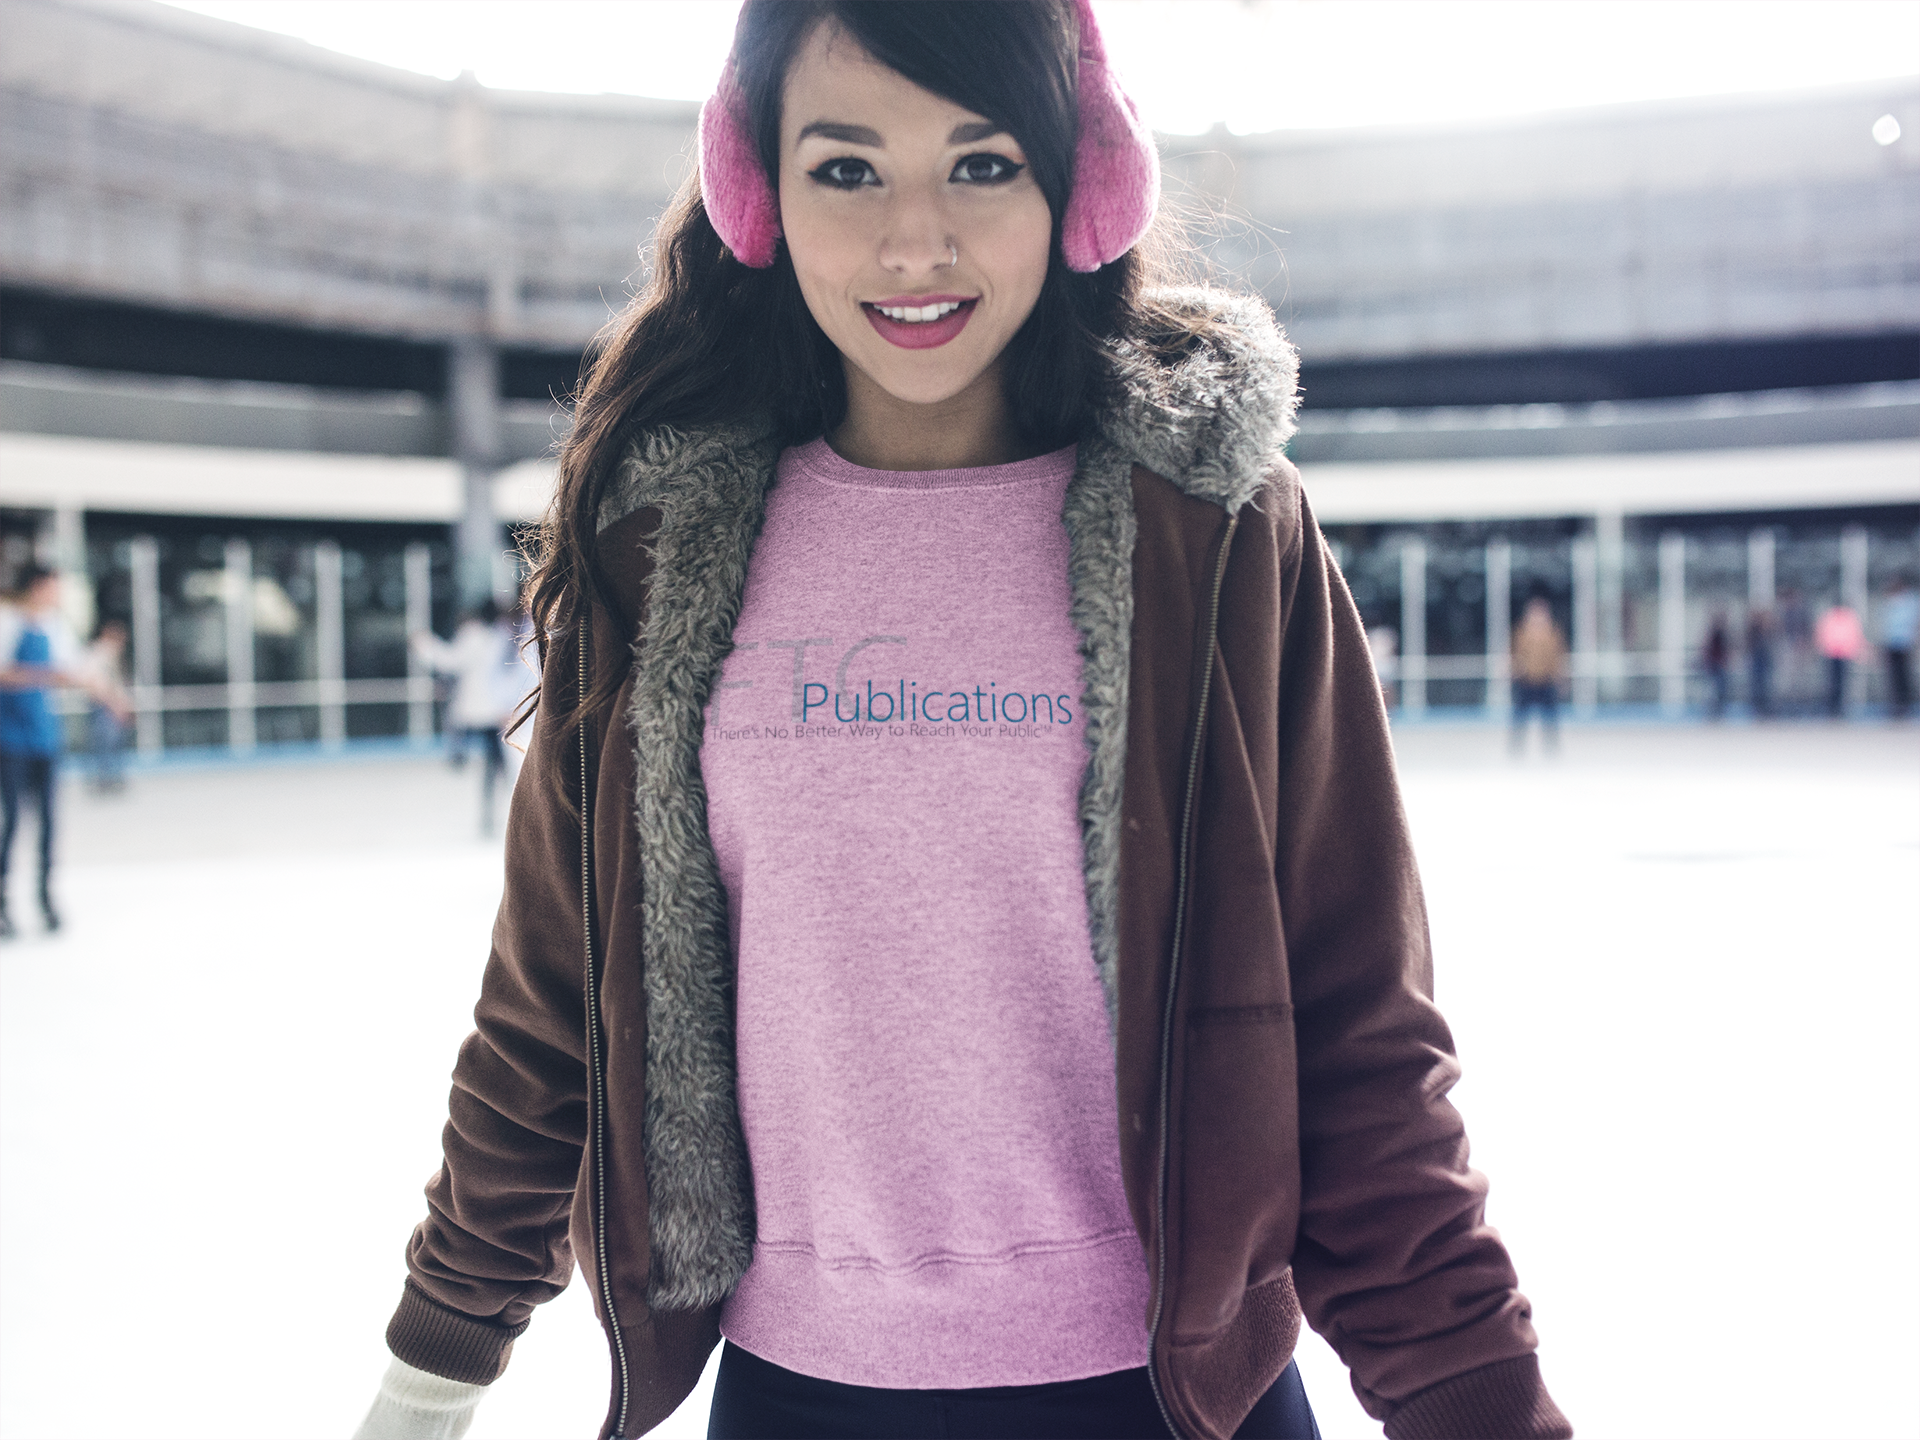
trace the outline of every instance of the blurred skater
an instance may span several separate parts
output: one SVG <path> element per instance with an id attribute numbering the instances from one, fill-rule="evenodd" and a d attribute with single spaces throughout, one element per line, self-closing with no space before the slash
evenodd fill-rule
<path id="1" fill-rule="evenodd" d="M 62 922 L 51 895 L 57 768 L 64 745 L 63 724 L 50 703 L 53 688 L 82 688 L 123 721 L 130 715 L 123 696 L 99 682 L 59 609 L 61 583 L 57 573 L 32 564 L 24 569 L 14 601 L 0 610 L 0 938 L 17 933 L 6 904 L 8 875 L 22 798 L 31 802 L 39 816 L 38 899 L 46 929 L 55 932 Z"/>
<path id="2" fill-rule="evenodd" d="M 508 698 L 510 680 L 521 667 L 515 629 L 502 616 L 497 604 L 489 598 L 478 606 L 460 622 L 450 642 L 424 630 L 410 637 L 414 653 L 435 672 L 453 676 L 454 687 L 447 714 L 450 759 L 456 768 L 463 768 L 470 750 L 478 748 L 481 768 L 481 831 L 493 834 L 496 788 L 507 771 L 502 729 L 518 700 Z"/>
<path id="3" fill-rule="evenodd" d="M 1822 613 L 1815 628 L 1815 643 L 1826 665 L 1826 708 L 1830 718 L 1840 718 L 1844 711 L 1847 680 L 1853 662 L 1859 658 L 1865 647 L 1865 636 L 1859 615 L 1851 606 L 1839 602 Z"/>
<path id="4" fill-rule="evenodd" d="M 88 745 L 92 766 L 90 784 L 97 793 L 113 793 L 125 788 L 125 745 L 132 706 L 126 683 L 125 666 L 128 632 L 123 622 L 109 619 L 100 626 L 87 652 L 89 669 L 103 692 L 111 692 L 117 703 L 109 704 L 97 695 L 90 697 L 88 724 Z"/>
<path id="5" fill-rule="evenodd" d="M 1546 597 L 1534 596 L 1528 602 L 1512 638 L 1513 709 L 1509 744 L 1514 754 L 1523 753 L 1529 713 L 1537 710 L 1540 716 L 1543 749 L 1550 753 L 1557 750 L 1557 709 L 1560 687 L 1565 676 L 1567 651 L 1565 638 L 1554 619 Z"/>
<path id="6" fill-rule="evenodd" d="M 1889 684 L 1889 713 L 1895 718 L 1905 718 L 1912 709 L 1912 658 L 1917 636 L 1920 632 L 1920 594 L 1910 577 L 1902 576 L 1894 584 L 1887 597 L 1881 618 L 1881 640 L 1885 653 Z"/>
<path id="7" fill-rule="evenodd" d="M 1755 718 L 1768 718 L 1773 712 L 1773 684 L 1775 625 L 1771 612 L 1763 607 L 1749 611 L 1746 633 L 1750 707 Z"/>
<path id="8" fill-rule="evenodd" d="M 1711 686 L 1710 717 L 1716 720 L 1723 718 L 1729 700 L 1731 651 L 1732 646 L 1729 622 L 1725 610 L 1716 610 L 1711 617 L 1702 655 L 1703 667 Z"/>

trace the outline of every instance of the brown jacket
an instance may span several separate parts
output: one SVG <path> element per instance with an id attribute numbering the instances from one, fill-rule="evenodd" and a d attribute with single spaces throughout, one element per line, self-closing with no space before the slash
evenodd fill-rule
<path id="1" fill-rule="evenodd" d="M 1448 1029 L 1433 1004 L 1426 923 L 1378 691 L 1358 617 L 1280 448 L 1292 429 L 1294 358 L 1261 304 L 1192 292 L 1239 334 L 1165 369 L 1142 368 L 1082 447 L 1065 505 L 1074 619 L 1083 639 L 1089 763 L 1081 801 L 1090 926 L 1114 1027 L 1122 1161 L 1129 1202 L 1152 1273 L 1151 1374 L 1169 1424 L 1180 1436 L 1228 1437 L 1289 1360 L 1304 1315 L 1350 1366 L 1359 1398 L 1393 1438 L 1570 1436 L 1538 1373 L 1529 1307 L 1484 1209 L 1460 1117 L 1444 1097 L 1459 1074 Z M 686 1398 L 717 1339 L 717 1309 L 752 1257 L 752 1183 L 735 1103 L 725 899 L 706 832 L 698 760 L 704 703 L 729 645 L 778 447 L 750 429 L 649 437 L 634 448 L 603 506 L 601 539 L 619 599 L 593 616 L 590 667 L 625 672 L 617 716 L 589 726 L 585 744 L 541 713 L 512 815 L 505 892 L 475 1022 L 455 1073 L 444 1161 L 409 1249 L 410 1278 L 387 1338 L 400 1359 L 451 1379 L 491 1381 L 536 1304 L 558 1293 L 579 1256 L 613 1351 L 612 1398 L 603 1437 L 643 1434 Z M 548 674 L 549 697 L 574 694 L 577 676 Z"/>

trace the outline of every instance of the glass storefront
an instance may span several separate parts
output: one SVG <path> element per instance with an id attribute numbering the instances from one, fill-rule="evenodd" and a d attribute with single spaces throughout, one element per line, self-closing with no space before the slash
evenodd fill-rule
<path id="1" fill-rule="evenodd" d="M 134 638 L 130 678 L 148 706 L 147 748 L 265 745 L 430 734 L 438 727 L 438 690 L 409 667 L 408 634 L 416 622 L 448 635 L 455 620 L 453 571 L 445 527 L 430 525 L 336 524 L 94 514 L 86 517 L 86 552 L 97 623 L 119 620 Z M 142 662 L 143 626 L 152 632 L 158 655 Z"/>

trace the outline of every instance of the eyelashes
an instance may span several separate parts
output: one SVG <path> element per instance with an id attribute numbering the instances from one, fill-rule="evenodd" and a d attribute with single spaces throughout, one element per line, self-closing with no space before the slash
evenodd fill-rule
<path id="1" fill-rule="evenodd" d="M 839 157 L 825 162 L 808 173 L 811 179 L 830 188 L 852 190 L 878 184 L 878 176 L 866 161 L 851 157 Z"/>
<path id="2" fill-rule="evenodd" d="M 977 152 L 962 157 L 955 165 L 949 177 L 950 182 L 979 187 L 990 187 L 1009 183 L 1028 167 L 993 152 Z M 835 157 L 808 171 L 809 178 L 825 187 L 847 191 L 878 186 L 882 182 L 870 163 L 857 157 Z"/>
<path id="3" fill-rule="evenodd" d="M 971 184 L 988 185 L 1003 184 L 1013 179 L 1026 167 L 1003 156 L 989 152 L 982 152 L 964 156 L 956 165 L 949 179 Z"/>

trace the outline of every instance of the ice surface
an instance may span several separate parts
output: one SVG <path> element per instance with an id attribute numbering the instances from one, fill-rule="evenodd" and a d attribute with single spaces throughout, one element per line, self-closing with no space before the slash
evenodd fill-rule
<path id="1" fill-rule="evenodd" d="M 1913 730 L 1578 729 L 1559 761 L 1508 762 L 1491 731 L 1433 725 L 1401 733 L 1402 773 L 1432 910 L 1440 1001 L 1454 1027 L 1468 1077 L 1456 1093 L 1542 1334 L 1547 1380 L 1584 1435 L 1624 1437 L 1909 1436 L 1920 1431 L 1912 1362 L 1920 1347 L 1920 743 Z M 448 1074 L 470 1013 L 499 885 L 499 846 L 472 838 L 472 782 L 430 762 L 392 760 L 144 774 L 117 800 L 67 790 L 61 890 L 69 928 L 44 938 L 15 874 L 23 936 L 0 951 L 0 1436 L 339 1437 L 352 1431 L 386 1363 L 382 1334 L 403 1277 L 402 1248 L 437 1156 Z M 476 1437 L 591 1436 L 608 1389 L 604 1344 L 578 1284 L 539 1315 L 470 1433 Z M 1308 1337 L 1300 1360 L 1327 1440 L 1377 1435 L 1324 1342 Z M 704 1434 L 704 1389 L 658 1435 Z"/>

